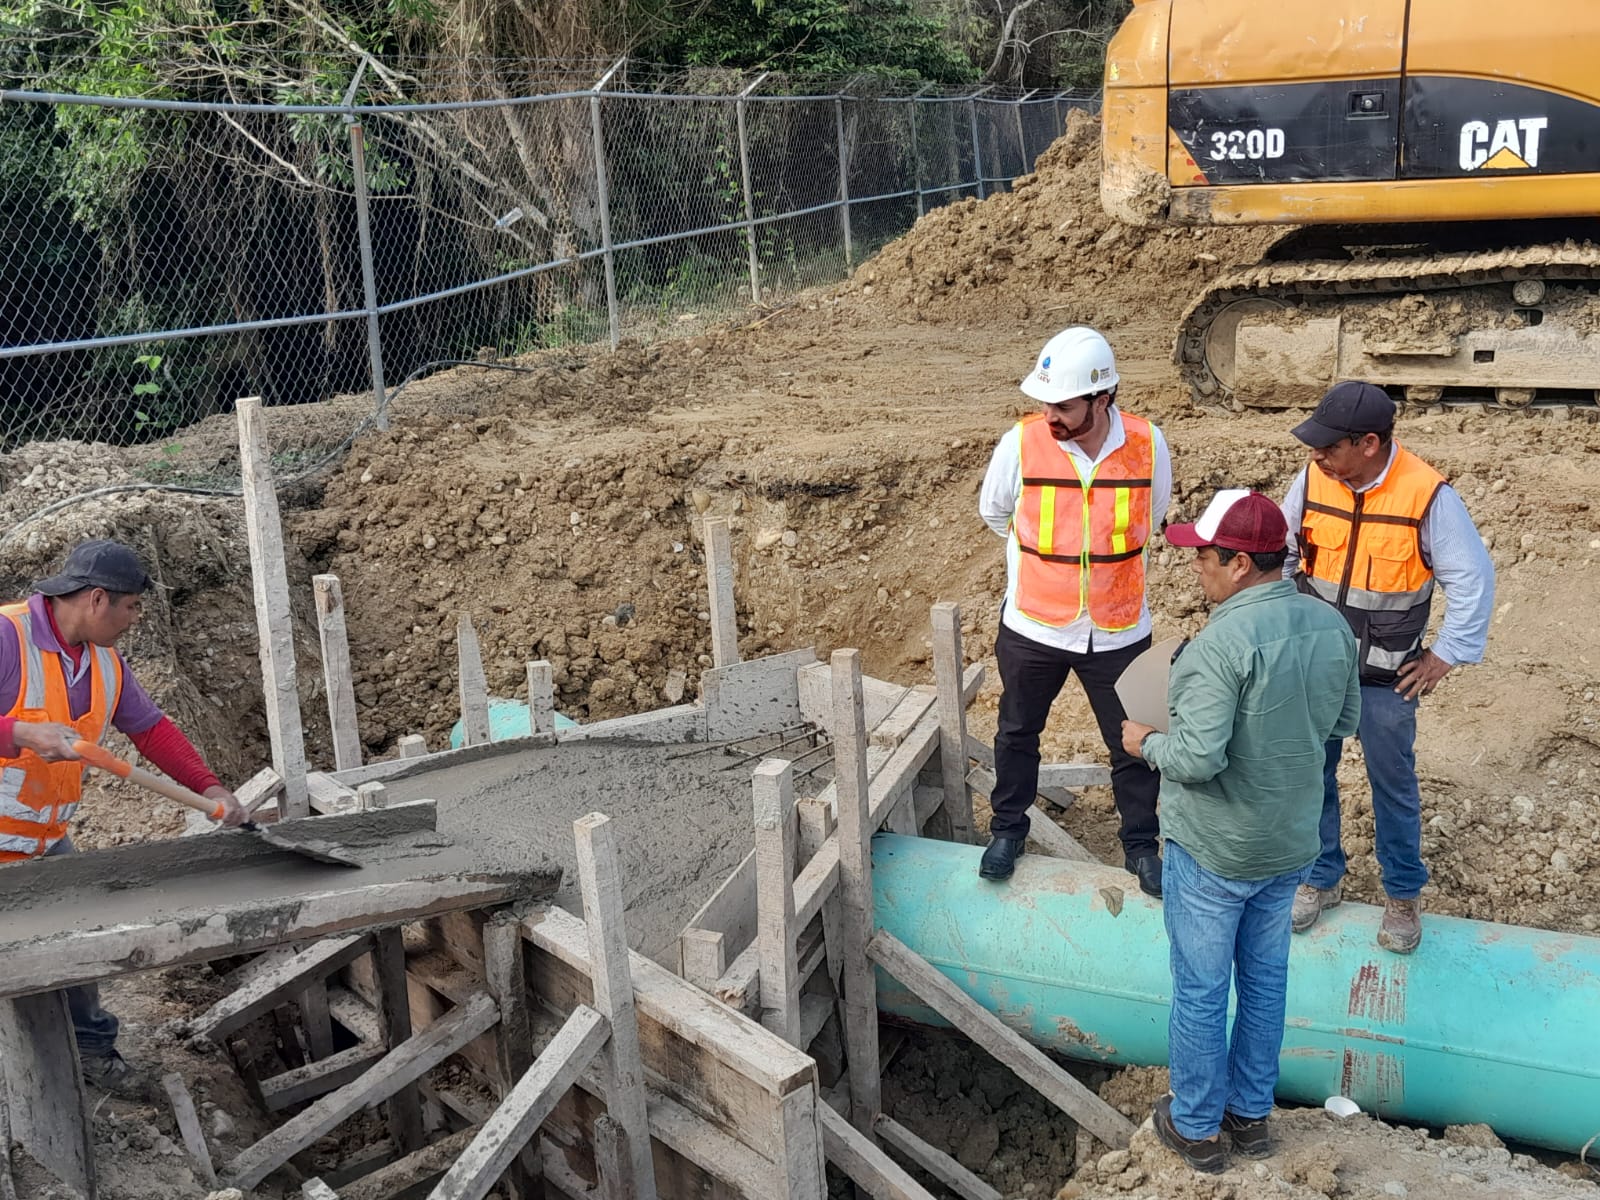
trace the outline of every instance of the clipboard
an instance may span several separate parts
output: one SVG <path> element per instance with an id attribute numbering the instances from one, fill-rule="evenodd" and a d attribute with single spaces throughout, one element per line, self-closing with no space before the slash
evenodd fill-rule
<path id="1" fill-rule="evenodd" d="M 1185 639 L 1173 636 L 1153 645 L 1131 662 L 1115 684 L 1115 690 L 1123 706 L 1128 719 L 1166 734 L 1169 723 L 1168 686 L 1173 655 Z"/>

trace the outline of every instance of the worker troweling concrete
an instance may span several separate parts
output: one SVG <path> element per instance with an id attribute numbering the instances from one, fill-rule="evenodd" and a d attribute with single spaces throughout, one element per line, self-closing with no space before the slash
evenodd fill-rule
<path id="1" fill-rule="evenodd" d="M 237 827 L 248 815 L 191 744 L 134 678 L 114 645 L 139 620 L 142 595 L 152 584 L 134 550 L 113 541 L 92 539 L 73 547 L 60 573 L 35 584 L 29 600 L 0 608 L 0 737 L 0 863 L 74 852 L 68 828 L 79 802 L 85 768 L 71 745 L 77 738 L 98 744 L 113 727 L 130 737 L 139 752 L 175 780 L 223 806 L 222 824 Z M 148 1083 L 117 1051 L 118 1020 L 100 1006 L 97 986 L 87 984 L 66 990 L 86 1082 L 121 1095 L 142 1096 Z"/>
<path id="2" fill-rule="evenodd" d="M 1163 434 L 1154 424 L 1117 408 L 1119 380 L 1111 347 L 1098 331 L 1079 325 L 1057 333 L 1044 347 L 1020 389 L 1043 407 L 1006 432 L 995 449 L 980 495 L 980 514 L 989 527 L 1007 540 L 1007 586 L 995 651 L 1003 690 L 996 734 L 991 840 L 979 867 L 984 879 L 1008 879 L 1024 847 L 1038 779 L 1040 734 L 1069 672 L 1078 675 L 1108 749 L 1126 867 L 1148 895 L 1161 895 L 1156 772 L 1123 749 L 1120 729 L 1126 714 L 1113 686 L 1130 662 L 1151 645 L 1151 617 L 1145 595 L 1147 541 L 1165 519 L 1171 496 L 1171 462 Z"/>
<path id="3" fill-rule="evenodd" d="M 1395 404 L 1384 390 L 1370 383 L 1346 380 L 1329 389 L 1311 418 L 1294 428 L 1293 435 L 1310 448 L 1311 463 L 1296 477 L 1283 506 L 1290 534 L 1286 569 L 1305 591 L 1331 603 L 1345 615 L 1361 647 L 1362 710 L 1359 734 L 1372 794 L 1376 849 L 1386 900 L 1377 943 L 1395 953 L 1410 953 L 1422 939 L 1419 893 L 1429 877 L 1421 858 L 1421 806 L 1414 754 L 1418 703 L 1458 664 L 1482 661 L 1494 597 L 1494 567 L 1464 504 L 1438 471 L 1394 441 Z M 1327 744 L 1320 856 L 1294 903 L 1294 930 L 1308 930 L 1323 910 L 1341 903 L 1346 861 L 1340 839 L 1340 801 L 1336 775 L 1343 740 Z M 1436 578 L 1448 597 L 1443 623 L 1430 648 L 1423 647 Z"/>

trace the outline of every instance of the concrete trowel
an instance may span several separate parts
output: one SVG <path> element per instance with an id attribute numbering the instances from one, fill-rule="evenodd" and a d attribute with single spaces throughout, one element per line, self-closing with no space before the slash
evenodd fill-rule
<path id="1" fill-rule="evenodd" d="M 203 813 L 214 821 L 220 819 L 224 811 L 224 806 L 174 782 L 126 762 L 98 745 L 79 738 L 72 746 L 83 761 Z M 298 832 L 248 821 L 238 827 L 253 833 L 269 844 L 321 862 L 350 867 L 361 867 L 362 863 L 336 844 L 325 839 L 303 836 Z"/>

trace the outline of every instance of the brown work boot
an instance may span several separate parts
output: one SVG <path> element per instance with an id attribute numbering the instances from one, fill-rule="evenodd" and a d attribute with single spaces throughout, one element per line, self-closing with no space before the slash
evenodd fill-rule
<path id="1" fill-rule="evenodd" d="M 1419 899 L 1397 899 L 1386 898 L 1384 913 L 1377 939 L 1379 946 L 1398 954 L 1409 954 L 1419 945 L 1422 935 Z"/>
<path id="2" fill-rule="evenodd" d="M 1308 884 L 1298 886 L 1293 900 L 1291 920 L 1293 933 L 1305 932 L 1315 923 L 1323 911 L 1339 905 L 1342 901 L 1342 879 L 1327 889 L 1320 889 Z"/>

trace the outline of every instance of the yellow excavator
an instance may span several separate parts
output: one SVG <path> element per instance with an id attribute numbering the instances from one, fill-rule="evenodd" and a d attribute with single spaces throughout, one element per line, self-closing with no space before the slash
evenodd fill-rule
<path id="1" fill-rule="evenodd" d="M 1574 0 L 1138 0 L 1109 47 L 1105 75 L 1101 195 L 1110 216 L 1141 226 L 1293 225 L 1257 263 L 1225 271 L 1188 305 L 1177 335 L 1174 356 L 1197 402 L 1209 406 L 1303 407 L 1339 378 L 1369 379 L 1411 405 L 1466 403 L 1499 407 L 1556 406 L 1595 412 L 1600 362 L 1600 2 Z"/>

